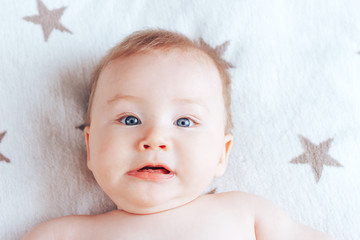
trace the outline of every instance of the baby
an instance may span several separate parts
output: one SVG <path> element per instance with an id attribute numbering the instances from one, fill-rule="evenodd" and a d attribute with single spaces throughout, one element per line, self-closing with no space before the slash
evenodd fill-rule
<path id="1" fill-rule="evenodd" d="M 297 223 L 292 220 L 275 205 L 259 197 L 241 192 L 231 192 L 202 195 L 214 177 L 219 177 L 225 172 L 233 140 L 231 133 L 232 123 L 230 109 L 230 79 L 226 69 L 230 66 L 203 41 L 195 42 L 180 34 L 162 30 L 147 30 L 134 33 L 114 48 L 103 58 L 93 76 L 86 125 L 84 130 L 87 149 L 87 164 L 99 185 L 117 206 L 118 210 L 95 216 L 67 216 L 41 224 L 25 236 L 25 240 L 33 239 L 120 240 L 188 239 L 265 240 L 323 240 L 332 238 L 324 234 Z"/>

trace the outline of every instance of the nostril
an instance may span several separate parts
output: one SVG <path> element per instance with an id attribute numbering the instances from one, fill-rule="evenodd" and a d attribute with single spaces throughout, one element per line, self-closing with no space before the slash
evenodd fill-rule
<path id="1" fill-rule="evenodd" d="M 142 144 L 140 145 L 142 150 L 146 150 L 153 149 L 152 145 L 150 144 Z M 158 145 L 158 148 L 165 150 L 167 149 L 167 145 L 163 144 L 162 145 Z"/>

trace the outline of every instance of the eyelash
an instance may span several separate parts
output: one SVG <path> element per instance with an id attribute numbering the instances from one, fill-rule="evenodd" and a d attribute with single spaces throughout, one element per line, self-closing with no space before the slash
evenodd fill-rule
<path id="1" fill-rule="evenodd" d="M 120 123 L 124 125 L 130 126 L 134 126 L 142 124 L 142 122 L 139 117 L 132 113 L 123 113 L 117 118 L 116 122 Z M 181 119 L 187 119 L 192 122 L 190 124 L 190 126 L 186 127 L 181 127 L 184 128 L 189 128 L 199 124 L 199 121 L 195 119 L 193 118 L 195 117 L 185 116 L 181 116 L 175 120 L 173 124 L 176 126 L 180 127 L 182 126 L 177 125 L 177 122 Z M 129 117 L 133 117 L 136 118 L 139 122 L 138 124 L 130 125 L 128 125 L 122 121 Z"/>
<path id="2" fill-rule="evenodd" d="M 192 125 L 187 127 L 188 128 L 192 127 L 199 124 L 199 122 L 195 119 L 193 118 L 195 117 L 186 116 L 182 116 L 178 118 L 177 118 L 174 123 L 175 126 L 182 127 L 176 124 L 180 119 L 189 119 L 187 120 L 191 121 Z"/>
<path id="3" fill-rule="evenodd" d="M 124 125 L 128 125 L 122 122 L 122 121 L 129 117 L 133 117 L 137 119 L 138 119 L 139 123 L 138 124 L 130 125 L 128 126 L 133 126 L 137 125 L 142 124 L 142 123 L 139 117 L 132 113 L 124 113 L 117 117 L 117 120 L 115 121 Z"/>

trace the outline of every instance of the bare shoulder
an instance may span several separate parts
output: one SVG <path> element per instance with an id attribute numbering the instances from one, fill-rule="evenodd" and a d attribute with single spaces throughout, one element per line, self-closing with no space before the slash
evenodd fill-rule
<path id="1" fill-rule="evenodd" d="M 256 208 L 254 203 L 259 197 L 245 192 L 237 191 L 232 191 L 230 192 L 225 192 L 203 196 L 205 201 L 208 199 L 212 202 L 210 204 L 212 209 L 217 209 L 224 212 L 230 213 L 234 218 L 245 220 L 253 225 L 255 221 L 255 212 Z M 218 206 L 217 208 L 214 206 Z"/>
<path id="2" fill-rule="evenodd" d="M 256 196 L 249 193 L 238 191 L 229 191 L 231 192 L 227 192 L 217 193 L 212 196 L 215 196 L 218 200 L 225 201 L 238 201 L 245 202 L 252 198 L 252 197 L 256 197 Z M 208 195 L 211 196 L 213 195 Z"/>
<path id="3" fill-rule="evenodd" d="M 264 239 L 269 240 L 273 239 L 279 240 L 284 239 L 291 239 L 295 240 L 299 239 L 333 240 L 333 238 L 328 235 L 316 230 L 296 222 L 278 206 L 272 202 L 261 197 L 252 194 L 241 192 L 231 192 L 227 193 L 219 194 L 220 197 L 232 202 L 231 205 L 237 205 L 239 204 L 246 207 L 253 215 L 254 219 L 256 239 L 260 240 Z"/>
<path id="4" fill-rule="evenodd" d="M 234 213 L 241 214 L 245 213 L 253 217 L 254 228 L 255 230 L 256 239 L 261 240 L 272 240 L 291 239 L 295 240 L 299 239 L 334 240 L 329 236 L 321 232 L 296 222 L 278 206 L 272 202 L 256 195 L 238 191 L 231 192 L 215 194 L 214 198 L 227 208 L 231 209 Z"/>
<path id="5" fill-rule="evenodd" d="M 225 203 L 230 203 L 232 204 L 228 206 L 235 207 L 239 207 L 237 208 L 246 207 L 249 211 L 253 211 L 255 210 L 257 205 L 266 200 L 258 196 L 249 193 L 238 191 L 232 191 L 230 192 L 226 192 L 215 194 L 215 198 L 219 201 L 221 201 Z"/>
<path id="6" fill-rule="evenodd" d="M 40 224 L 33 229 L 24 236 L 22 240 L 45 240 L 68 239 L 73 239 L 76 234 L 75 229 L 76 231 L 87 228 L 85 226 L 90 224 L 91 216 L 78 216 L 74 215 L 72 216 L 67 216 L 54 219 Z"/>

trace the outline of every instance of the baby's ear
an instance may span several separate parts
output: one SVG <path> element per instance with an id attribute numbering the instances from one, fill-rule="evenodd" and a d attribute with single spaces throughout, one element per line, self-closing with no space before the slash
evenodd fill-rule
<path id="1" fill-rule="evenodd" d="M 84 133 L 86 145 L 87 151 L 87 165 L 90 170 L 89 166 L 90 156 L 90 149 L 89 140 L 90 130 L 90 126 L 86 126 L 84 129 Z"/>
<path id="2" fill-rule="evenodd" d="M 223 175 L 226 170 L 228 162 L 228 160 L 232 145 L 233 141 L 233 135 L 229 134 L 226 134 L 224 138 L 224 147 L 223 152 L 221 157 L 217 168 L 215 173 L 215 177 L 219 177 Z"/>

